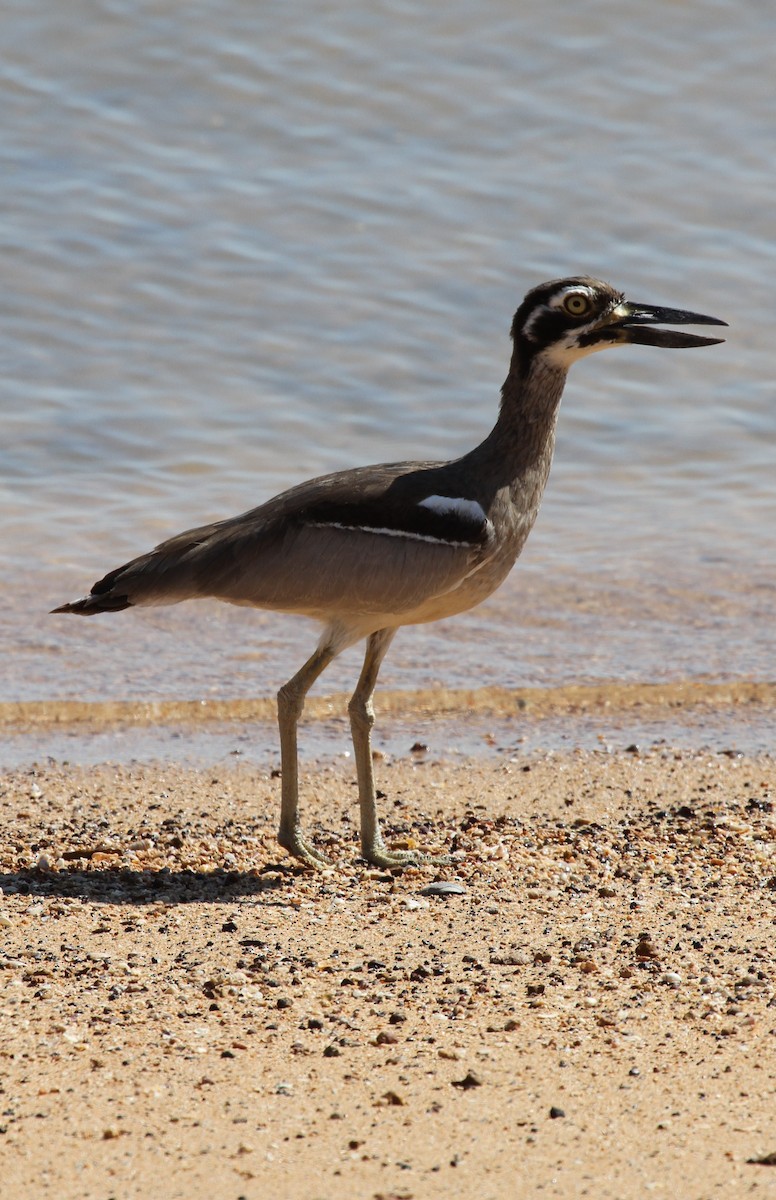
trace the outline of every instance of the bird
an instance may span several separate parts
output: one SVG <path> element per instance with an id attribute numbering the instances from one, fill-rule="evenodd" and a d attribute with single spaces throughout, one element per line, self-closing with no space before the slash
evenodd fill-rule
<path id="1" fill-rule="evenodd" d="M 309 689 L 336 657 L 352 645 L 365 640 L 363 666 L 348 706 L 359 795 L 361 857 L 388 870 L 430 860 L 423 852 L 388 847 L 378 818 L 371 740 L 375 720 L 373 697 L 381 664 L 399 627 L 435 621 L 469 610 L 492 594 L 509 574 L 535 522 L 552 462 L 558 411 L 569 367 L 577 360 L 603 349 L 628 344 L 681 348 L 715 345 L 723 340 L 660 326 L 727 325 L 717 318 L 686 311 L 629 302 L 622 293 L 603 281 L 581 274 L 544 283 L 527 292 L 511 324 L 512 354 L 495 425 L 474 449 L 451 461 L 408 461 L 359 467 L 330 473 L 294 486 L 244 514 L 182 532 L 99 579 L 88 595 L 50 611 L 87 616 L 203 598 L 312 617 L 324 626 L 315 651 L 277 693 L 281 770 L 280 846 L 309 868 L 324 869 L 331 860 L 302 832 L 299 811 L 297 727 Z"/>

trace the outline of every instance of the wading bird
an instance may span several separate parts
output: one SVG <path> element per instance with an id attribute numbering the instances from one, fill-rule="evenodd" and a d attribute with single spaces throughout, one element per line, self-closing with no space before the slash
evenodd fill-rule
<path id="1" fill-rule="evenodd" d="M 309 688 L 339 653 L 366 638 L 365 661 L 349 706 L 359 794 L 362 856 L 387 869 L 423 859 L 422 855 L 387 848 L 378 821 L 372 759 L 373 696 L 380 665 L 399 626 L 442 619 L 478 605 L 502 583 L 517 559 L 536 518 L 552 459 L 558 410 L 570 364 L 596 351 L 627 343 L 676 348 L 712 345 L 722 340 L 658 327 L 662 325 L 726 325 L 715 318 L 684 311 L 632 303 L 606 283 L 584 276 L 546 282 L 527 293 L 512 322 L 513 352 L 496 423 L 484 441 L 462 457 L 449 462 L 423 461 L 369 466 L 332 473 L 301 484 L 239 516 L 183 532 L 104 576 L 86 597 L 52 610 L 87 615 L 213 596 L 229 603 L 305 615 L 324 624 L 316 651 L 278 693 L 281 770 L 280 845 L 308 866 L 321 867 L 329 860 L 302 835 L 298 814 L 297 726 Z"/>

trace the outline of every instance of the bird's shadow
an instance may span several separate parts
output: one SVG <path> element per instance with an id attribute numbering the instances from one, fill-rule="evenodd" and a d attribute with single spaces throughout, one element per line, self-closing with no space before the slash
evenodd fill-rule
<path id="1" fill-rule="evenodd" d="M 254 872 L 229 870 L 202 872 L 190 870 L 135 870 L 120 868 L 93 870 L 74 869 L 52 872 L 34 868 L 0 874 L 0 893 L 7 895 L 22 895 L 43 898 L 59 897 L 80 899 L 94 904 L 143 906 L 161 902 L 169 905 L 193 903 L 218 904 L 232 904 L 239 899 L 264 897 L 266 903 L 274 903 L 284 906 L 290 901 L 282 898 L 283 893 L 293 892 L 295 881 L 305 873 L 303 868 L 280 863 L 268 865 Z"/>

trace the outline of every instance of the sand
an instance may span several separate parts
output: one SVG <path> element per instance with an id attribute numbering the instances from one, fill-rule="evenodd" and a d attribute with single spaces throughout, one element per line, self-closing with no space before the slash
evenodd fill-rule
<path id="1" fill-rule="evenodd" d="M 776 831 L 772 758 L 656 747 L 500 754 L 458 761 L 415 752 L 377 763 L 388 841 L 453 851 L 452 865 L 388 873 L 359 863 L 352 765 L 328 760 L 303 764 L 304 822 L 334 863 L 320 876 L 299 869 L 276 846 L 279 781 L 269 768 L 236 759 L 204 767 L 145 763 L 89 766 L 52 762 L 0 775 L 3 828 L 0 909 L 0 1195 L 100 1200 L 151 1197 L 221 1200 L 473 1197 L 724 1198 L 776 1195 Z M 423 894 L 438 879 L 461 885 L 452 895 Z"/>

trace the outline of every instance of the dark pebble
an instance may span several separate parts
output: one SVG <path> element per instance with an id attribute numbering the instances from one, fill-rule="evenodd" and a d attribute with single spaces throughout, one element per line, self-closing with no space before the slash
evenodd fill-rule
<path id="1" fill-rule="evenodd" d="M 551 1106 L 549 1114 L 551 1119 L 555 1119 L 564 1118 L 566 1114 L 564 1110 L 559 1107 Z"/>
<path id="2" fill-rule="evenodd" d="M 465 1090 L 467 1090 L 478 1087 L 482 1085 L 482 1081 L 475 1072 L 469 1071 L 462 1080 L 452 1081 L 452 1086 Z"/>

